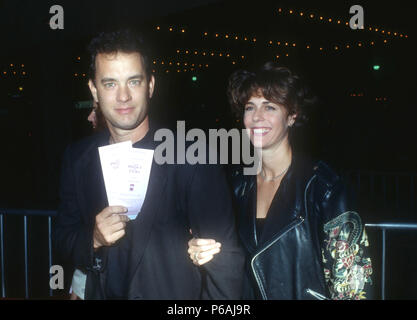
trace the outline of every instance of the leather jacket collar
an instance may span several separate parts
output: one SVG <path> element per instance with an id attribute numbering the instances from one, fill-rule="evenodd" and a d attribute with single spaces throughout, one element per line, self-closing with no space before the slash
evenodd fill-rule
<path id="1" fill-rule="evenodd" d="M 294 155 L 289 169 L 283 178 L 270 206 L 263 231 L 259 239 L 257 239 L 256 230 L 256 176 L 246 176 L 240 175 L 241 181 L 236 184 L 235 192 L 240 209 L 239 220 L 238 219 L 240 237 L 250 254 L 253 255 L 262 250 L 282 235 L 289 228 L 295 223 L 304 218 L 305 210 L 302 209 L 304 194 L 308 180 L 313 175 L 312 165 L 306 165 L 302 158 Z M 306 172 L 307 170 L 312 172 Z"/>

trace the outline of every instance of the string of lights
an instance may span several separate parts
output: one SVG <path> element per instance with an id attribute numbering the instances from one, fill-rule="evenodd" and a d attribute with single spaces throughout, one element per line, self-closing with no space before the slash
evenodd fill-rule
<path id="1" fill-rule="evenodd" d="M 318 45 L 306 44 L 300 45 L 295 42 L 291 43 L 287 42 L 275 41 L 270 40 L 268 43 L 269 47 L 293 48 L 303 48 L 307 50 L 316 50 L 321 52 L 328 51 L 337 51 L 345 49 L 358 48 L 374 47 L 379 43 L 387 45 L 389 40 L 385 39 L 384 40 L 378 41 L 373 40 L 371 41 L 359 41 L 340 44 L 340 43 L 335 44 L 335 43 L 326 46 L 322 45 Z M 244 55 L 233 55 L 227 52 L 223 51 L 215 51 L 208 49 L 176 49 L 177 54 L 200 56 L 215 57 L 221 57 L 234 59 L 235 61 L 246 58 Z M 288 56 L 288 53 L 284 53 L 283 55 Z"/>
<path id="2" fill-rule="evenodd" d="M 341 21 L 344 19 L 339 19 L 332 17 L 325 17 L 322 15 L 311 12 L 307 13 L 304 11 L 298 11 L 293 9 L 289 9 L 277 8 L 279 9 L 275 12 L 279 15 L 298 16 L 304 17 L 308 21 L 320 21 L 335 24 L 342 26 L 350 27 L 348 21 Z M 365 30 L 378 33 L 387 36 L 403 38 L 408 38 L 408 35 L 397 31 L 391 31 L 384 27 L 369 26 L 369 27 L 363 29 Z"/>
<path id="3" fill-rule="evenodd" d="M 161 68 L 160 72 L 165 74 L 176 73 L 186 73 L 209 68 L 209 63 L 200 63 L 180 61 L 168 61 L 161 59 L 155 58 L 152 62 L 155 67 Z M 200 55 L 210 57 L 220 57 L 229 58 L 232 64 L 238 63 L 235 61 L 230 53 L 221 53 L 208 50 L 202 50 L 194 49 L 196 50 L 184 49 L 176 49 L 176 54 L 191 55 Z M 27 71 L 16 71 L 16 69 L 21 69 L 25 68 L 25 64 L 16 64 L 12 63 L 8 65 L 10 71 L 4 71 L 0 73 L 0 77 L 10 75 L 27 75 Z M 87 74 L 77 72 L 72 75 L 76 78 L 85 79 L 87 78 Z M 388 102 L 388 97 L 375 97 L 375 102 Z M 355 98 L 364 97 L 364 93 L 350 93 L 349 96 Z M 234 57 L 238 60 L 243 60 L 247 57 L 243 56 L 238 57 Z M 17 90 L 21 92 L 25 89 L 21 86 L 19 86 Z M 79 56 L 75 58 L 77 62 L 81 62 L 81 57 Z M 156 68 L 151 71 L 156 74 Z M 276 55 L 277 60 L 281 55 Z M 287 52 L 284 56 L 290 56 Z"/>
<path id="4" fill-rule="evenodd" d="M 355 98 L 361 98 L 365 97 L 364 93 L 350 93 L 349 96 Z M 388 101 L 388 97 L 375 97 L 375 101 L 378 102 L 386 102 Z"/>
<path id="5" fill-rule="evenodd" d="M 299 43 L 295 42 L 274 41 L 270 40 L 267 46 L 294 50 L 302 48 L 311 51 L 315 50 L 323 53 L 328 52 L 334 52 L 346 49 L 372 47 L 376 45 L 378 41 L 362 41 L 340 44 L 331 44 L 326 46 L 320 45 L 306 44 L 300 45 Z M 156 58 L 152 60 L 155 67 L 165 67 L 165 73 L 174 72 L 185 72 L 205 69 L 210 65 L 206 62 L 200 62 L 180 61 L 172 59 L 162 58 Z M 175 53 L 179 56 L 183 55 L 188 56 L 211 58 L 222 58 L 228 60 L 233 66 L 247 58 L 245 55 L 233 55 L 229 52 L 212 50 L 207 48 L 203 49 L 184 49 L 178 48 Z M 8 75 L 17 75 L 28 76 L 27 70 L 23 70 L 24 64 L 15 64 L 11 63 L 9 66 L 9 70 L 3 70 L 0 75 L 4 77 Z M 291 53 L 287 52 L 276 52 L 273 56 L 274 59 L 279 59 L 283 57 L 289 57 Z M 86 78 L 88 73 L 82 72 L 74 72 L 73 76 L 77 78 Z M 74 59 L 77 63 L 81 62 L 81 56 L 78 56 Z M 386 39 L 379 41 L 381 42 L 386 45 L 389 41 Z M 16 70 L 19 66 L 22 70 Z"/>
<path id="6" fill-rule="evenodd" d="M 334 43 L 326 45 L 321 44 L 307 43 L 300 44 L 299 42 L 293 42 L 286 40 L 268 40 L 265 44 L 266 46 L 271 47 L 278 46 L 276 47 L 299 48 L 303 48 L 310 51 L 315 49 L 322 52 L 332 50 L 336 51 L 358 47 L 362 48 L 369 47 L 373 47 L 380 43 L 386 45 L 390 42 L 386 38 L 382 40 L 364 40 L 341 43 Z M 231 54 L 223 50 L 216 49 L 214 52 L 212 49 L 198 49 L 190 50 L 186 49 L 181 51 L 181 53 L 208 56 L 231 57 Z M 238 35 L 229 33 L 224 33 L 224 34 L 216 32 L 217 33 L 212 33 L 214 38 L 223 39 L 232 39 L 246 41 L 254 43 L 259 42 L 256 36 L 251 37 Z M 212 34 L 206 31 L 202 34 L 204 38 L 208 38 Z M 174 26 L 169 29 L 175 30 Z M 162 29 L 158 26 L 160 31 Z"/>
<path id="7" fill-rule="evenodd" d="M 299 45 L 296 43 L 282 42 L 278 41 L 276 42 L 270 41 L 269 46 L 273 47 L 273 46 L 286 49 L 303 48 L 307 50 L 316 50 L 323 53 L 332 51 L 334 52 L 347 49 L 370 47 L 375 46 L 377 41 L 362 41 L 346 44 L 332 44 L 327 46 L 313 45 L 309 44 Z M 206 49 L 176 49 L 176 54 L 179 56 L 190 56 L 210 58 L 222 58 L 234 65 L 246 59 L 246 55 L 233 55 L 229 52 L 220 51 L 216 51 L 205 48 Z M 193 71 L 197 69 L 201 69 L 208 68 L 209 64 L 207 62 L 201 63 L 203 62 L 188 61 L 163 58 L 153 58 L 153 65 L 158 66 L 163 66 L 172 70 L 177 67 L 176 72 Z M 24 70 L 17 71 L 12 69 L 17 65 L 10 64 L 10 70 L 1 72 L 0 76 L 17 75 L 27 76 L 29 74 Z M 289 57 L 291 53 L 287 52 L 277 52 L 273 54 L 273 58 L 278 59 L 284 57 Z M 73 77 L 83 78 L 87 78 L 87 72 L 73 72 Z M 79 56 L 75 57 L 76 62 L 81 62 L 81 57 Z M 387 44 L 388 42 L 385 38 L 382 43 Z M 24 64 L 20 64 L 21 68 L 24 68 Z M 167 68 L 166 73 L 171 72 Z"/>
<path id="8" fill-rule="evenodd" d="M 175 61 L 165 61 L 161 59 L 159 62 L 157 58 L 153 60 L 153 65 L 156 67 L 161 66 L 159 67 L 164 68 L 163 72 L 166 73 L 174 72 L 178 73 L 185 72 L 192 72 L 198 70 L 203 70 L 209 68 L 209 64 L 207 63 L 200 63 L 181 61 L 183 62 Z M 154 68 L 152 71 L 154 74 L 156 71 Z"/>
<path id="9" fill-rule="evenodd" d="M 158 63 L 158 61 L 157 60 L 153 60 L 153 64 L 155 65 L 160 64 L 160 65 L 173 66 L 175 67 L 176 66 L 180 67 L 182 64 L 182 66 L 201 67 L 208 67 L 208 65 L 207 63 L 203 64 L 200 63 L 200 64 L 186 62 L 182 62 L 176 61 L 178 62 L 171 62 L 173 61 L 166 62 L 162 60 Z"/>
<path id="10" fill-rule="evenodd" d="M 26 70 L 24 69 L 26 65 L 19 63 L 20 64 L 10 63 L 7 67 L 3 68 L 3 69 L 0 73 L 0 78 L 4 78 L 10 76 L 27 76 L 28 74 Z"/>
<path id="11" fill-rule="evenodd" d="M 311 49 L 316 48 L 321 51 L 325 50 L 325 48 L 332 50 L 340 50 L 344 48 L 348 49 L 356 46 L 359 47 L 370 47 L 374 46 L 378 43 L 383 43 L 384 45 L 388 44 L 388 40 L 386 39 L 379 41 L 372 40 L 366 41 L 359 41 L 340 44 L 340 43 L 335 44 L 335 43 L 327 45 L 327 46 L 311 44 L 305 43 L 301 45 L 294 42 L 293 43 L 278 41 L 274 41 L 270 40 L 268 43 L 269 47 L 276 46 L 281 47 L 296 48 L 300 48 Z"/>
<path id="12" fill-rule="evenodd" d="M 253 35 L 243 35 L 230 32 L 223 33 L 219 32 L 210 32 L 205 31 L 202 33 L 203 39 L 207 39 L 211 36 L 216 39 L 221 39 L 236 40 L 240 41 L 256 43 L 258 38 L 257 36 Z M 343 21 L 339 19 L 329 18 L 325 18 L 321 15 L 317 15 L 313 13 L 307 14 L 301 11 L 298 14 L 303 17 L 310 18 L 309 20 L 318 20 L 338 24 L 344 26 L 350 27 L 348 21 Z M 399 32 L 393 31 L 389 31 L 382 27 L 369 26 L 363 30 L 379 33 L 385 36 L 389 36 L 394 37 L 408 39 L 408 35 Z M 164 28 L 160 26 L 156 26 L 155 28 L 158 32 L 166 29 L 170 32 L 179 32 L 183 34 L 186 32 L 186 28 L 171 26 Z M 283 14 L 287 11 L 289 15 L 297 15 L 297 12 L 294 10 L 283 10 L 281 7 L 278 11 L 278 14 Z"/>
<path id="13" fill-rule="evenodd" d="M 292 43 L 276 41 L 277 42 L 270 41 L 268 45 L 285 48 L 303 48 L 307 50 L 316 50 L 321 52 L 338 51 L 345 49 L 359 48 L 372 47 L 376 45 L 377 41 L 360 41 L 352 43 L 338 44 L 332 44 L 327 46 L 306 44 L 302 45 L 297 45 L 297 43 Z M 240 61 L 244 60 L 247 56 L 243 55 L 233 55 L 229 52 L 217 51 L 206 49 L 177 49 L 176 52 L 179 55 L 201 56 L 211 58 L 223 58 L 228 59 L 233 66 Z M 189 66 L 202 68 L 203 67 L 208 67 L 208 64 L 198 63 L 186 61 L 173 61 L 165 58 L 156 58 L 152 61 L 154 65 L 176 66 Z M 0 76 L 17 75 L 27 76 L 28 72 L 24 70 L 17 71 L 15 70 L 3 70 L 0 74 Z M 277 59 L 281 57 L 289 57 L 289 52 L 279 53 L 275 53 L 274 57 Z M 72 75 L 75 77 L 85 77 L 87 76 L 85 72 L 76 72 Z M 81 62 L 81 56 L 76 57 L 77 62 Z M 388 41 L 385 38 L 382 42 L 387 45 Z M 23 69 L 25 64 L 20 64 Z M 9 65 L 13 68 L 14 64 Z"/>

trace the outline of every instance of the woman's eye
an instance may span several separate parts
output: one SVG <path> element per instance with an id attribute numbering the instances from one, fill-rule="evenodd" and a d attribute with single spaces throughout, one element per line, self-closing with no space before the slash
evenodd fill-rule
<path id="1" fill-rule="evenodd" d="M 245 109 L 243 110 L 248 111 L 252 111 L 253 109 L 253 107 L 251 106 L 245 106 Z"/>
<path id="2" fill-rule="evenodd" d="M 273 106 L 269 105 L 268 105 L 266 106 L 266 110 L 268 110 L 273 111 L 277 109 Z"/>

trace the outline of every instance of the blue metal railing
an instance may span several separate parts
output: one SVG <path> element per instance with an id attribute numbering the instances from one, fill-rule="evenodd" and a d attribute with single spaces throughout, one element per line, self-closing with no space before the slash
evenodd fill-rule
<path id="1" fill-rule="evenodd" d="M 4 246 L 4 215 L 18 215 L 23 216 L 24 246 L 24 257 L 25 289 L 25 298 L 29 300 L 29 294 L 28 259 L 28 235 L 27 216 L 44 216 L 48 217 L 48 256 L 49 270 L 52 265 L 52 229 L 51 231 L 52 218 L 56 215 L 56 211 L 50 210 L 3 209 L 0 209 L 0 248 L 1 254 L 0 253 L 1 264 L 0 262 L 1 270 L 1 286 L 2 298 L 6 298 L 5 275 Z M 367 229 L 371 228 L 380 229 L 382 232 L 382 259 L 381 263 L 382 267 L 381 276 L 381 299 L 385 301 L 386 295 L 385 296 L 386 270 L 386 234 L 387 230 L 417 230 L 417 223 L 370 223 L 365 225 Z M 50 287 L 48 296 L 53 297 L 53 291 Z"/>
<path id="2" fill-rule="evenodd" d="M 24 264 L 25 286 L 25 298 L 29 300 L 29 284 L 28 261 L 28 231 L 27 216 L 41 216 L 48 217 L 48 264 L 50 269 L 52 265 L 52 219 L 56 214 L 56 210 L 39 210 L 17 209 L 0 209 L 0 250 L 1 252 L 0 256 L 1 278 L 2 298 L 6 298 L 5 275 L 5 262 L 4 253 L 5 249 L 4 238 L 4 215 L 16 215 L 23 216 L 23 223 L 24 245 Z M 52 297 L 54 293 L 50 287 L 49 292 L 49 296 Z"/>
<path id="3" fill-rule="evenodd" d="M 385 291 L 386 269 L 386 231 L 389 230 L 417 230 L 417 223 L 376 223 L 372 224 L 365 224 L 365 228 L 374 228 L 382 230 L 382 245 L 381 278 L 381 299 L 385 301 Z"/>
<path id="4" fill-rule="evenodd" d="M 373 211 L 378 211 L 381 209 L 385 209 L 391 212 L 416 215 L 417 207 L 416 209 L 417 189 L 414 187 L 417 180 L 417 173 L 409 172 L 397 172 L 353 171 L 348 171 L 343 174 L 344 179 L 350 182 L 358 195 L 361 208 L 363 204 L 371 206 Z"/>

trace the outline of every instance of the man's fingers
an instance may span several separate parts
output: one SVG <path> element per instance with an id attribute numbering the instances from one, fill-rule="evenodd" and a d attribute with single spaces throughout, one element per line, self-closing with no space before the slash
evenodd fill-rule
<path id="1" fill-rule="evenodd" d="M 121 221 L 126 222 L 130 221 L 130 219 L 127 215 L 123 214 L 119 214 L 119 218 L 120 216 Z"/>
<path id="2" fill-rule="evenodd" d="M 109 222 L 107 222 L 111 225 L 116 224 L 120 222 L 126 222 L 130 220 L 125 214 L 113 214 L 112 216 L 108 217 Z"/>
<path id="3" fill-rule="evenodd" d="M 126 208 L 122 206 L 109 206 L 105 208 L 97 215 L 104 219 L 109 217 L 113 215 L 114 214 L 127 213 L 127 208 Z"/>
<path id="4" fill-rule="evenodd" d="M 106 240 L 110 246 L 111 245 L 114 244 L 114 243 L 125 235 L 125 230 L 123 229 L 121 230 L 120 230 L 111 234 Z"/>
<path id="5" fill-rule="evenodd" d="M 94 234 L 94 247 L 97 248 L 103 245 L 111 245 L 119 239 L 125 234 L 126 223 L 130 220 L 126 215 L 119 213 L 113 213 L 116 212 L 124 211 L 125 208 L 121 206 L 106 207 L 96 218 L 96 224 Z"/>
<path id="6" fill-rule="evenodd" d="M 122 221 L 112 225 L 110 231 L 111 229 L 111 233 L 115 233 L 121 230 L 124 230 L 126 226 L 126 222 Z"/>

